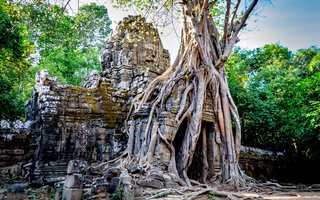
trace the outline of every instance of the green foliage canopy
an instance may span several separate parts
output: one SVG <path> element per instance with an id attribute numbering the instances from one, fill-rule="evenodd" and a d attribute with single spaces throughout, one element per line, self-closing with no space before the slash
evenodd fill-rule
<path id="1" fill-rule="evenodd" d="M 271 44 L 251 51 L 238 49 L 234 52 L 227 63 L 227 70 L 230 89 L 240 112 L 243 130 L 243 144 L 271 150 L 284 152 L 289 155 L 304 156 L 315 159 L 320 159 L 319 151 L 320 129 L 319 121 L 320 103 L 320 74 L 319 70 L 320 54 L 320 49 L 314 47 L 299 50 L 294 54 L 286 48 L 276 44 Z"/>
<path id="2" fill-rule="evenodd" d="M 12 119 L 23 118 L 24 114 L 24 103 L 30 96 L 34 83 L 34 79 L 35 73 L 47 68 L 51 76 L 58 76 L 59 81 L 69 84 L 76 85 L 80 85 L 83 78 L 89 74 L 92 69 L 100 70 L 100 62 L 99 57 L 102 44 L 111 30 L 110 27 L 111 22 L 106 8 L 94 3 L 82 6 L 76 14 L 70 15 L 62 6 L 51 4 L 46 1 L 25 1 L 17 2 L 0 0 L 0 41 L 1 45 L 0 52 L 0 103 L 1 111 L 0 119 Z"/>
<path id="3" fill-rule="evenodd" d="M 1 0 L 0 3 L 0 70 L 0 107 L 2 111 L 0 113 L 0 119 L 4 118 L 9 119 L 13 119 L 24 114 L 24 98 L 22 88 L 25 75 L 31 65 L 29 58 L 30 55 L 33 51 L 33 46 L 28 39 L 28 33 L 27 28 L 24 24 L 21 16 L 20 15 L 20 9 L 14 3 L 6 2 Z"/>

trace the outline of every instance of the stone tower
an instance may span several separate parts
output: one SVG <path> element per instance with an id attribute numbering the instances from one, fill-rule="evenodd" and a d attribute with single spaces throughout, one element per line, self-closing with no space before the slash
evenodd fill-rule
<path id="1" fill-rule="evenodd" d="M 126 147 L 127 137 L 123 127 L 123 123 L 128 111 L 129 101 L 146 87 L 149 82 L 162 73 L 169 67 L 170 59 L 168 51 L 163 48 L 157 30 L 140 16 L 130 16 L 123 19 L 116 28 L 109 36 L 101 51 L 101 72 L 94 70 L 83 82 L 80 87 L 59 83 L 56 77 L 51 77 L 46 69 L 36 75 L 36 82 L 32 97 L 27 103 L 27 120 L 31 122 L 32 132 L 38 144 L 34 160 L 34 175 L 50 176 L 50 172 L 56 175 L 61 167 L 61 173 L 65 173 L 65 167 L 70 159 L 81 159 L 92 163 L 106 161 L 115 157 Z"/>

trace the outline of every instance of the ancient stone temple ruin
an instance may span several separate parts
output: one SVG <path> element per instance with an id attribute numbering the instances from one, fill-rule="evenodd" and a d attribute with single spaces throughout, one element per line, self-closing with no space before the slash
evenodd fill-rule
<path id="1" fill-rule="evenodd" d="M 86 160 L 90 163 L 106 161 L 118 156 L 120 152 L 126 148 L 126 136 L 123 123 L 128 111 L 128 102 L 143 90 L 152 79 L 164 72 L 170 63 L 169 52 L 163 48 L 157 31 L 140 16 L 125 18 L 110 35 L 103 46 L 101 53 L 101 65 L 102 69 L 100 73 L 94 70 L 83 82 L 80 87 L 59 83 L 56 77 L 51 77 L 45 69 L 36 75 L 35 86 L 32 97 L 27 103 L 27 119 L 31 124 L 32 133 L 38 145 L 34 159 L 34 176 L 49 176 L 50 174 L 65 173 L 65 168 L 69 160 L 76 159 Z"/>
<path id="2" fill-rule="evenodd" d="M 102 163 L 118 157 L 127 148 L 128 138 L 124 123 L 127 117 L 131 100 L 137 95 L 141 93 L 154 78 L 162 74 L 170 66 L 170 57 L 168 51 L 163 48 L 157 30 L 141 16 L 130 16 L 123 19 L 108 37 L 101 50 L 101 72 L 93 70 L 89 76 L 84 79 L 80 87 L 60 83 L 57 78 L 51 76 L 46 69 L 36 74 L 35 85 L 32 96 L 26 103 L 26 122 L 17 121 L 11 122 L 4 120 L 0 121 L 0 176 L 7 173 L 16 174 L 37 184 L 42 185 L 55 183 L 56 199 L 62 199 L 62 192 L 66 199 L 77 199 L 90 197 L 95 195 L 100 198 L 118 191 L 118 182 L 122 183 L 125 199 L 131 199 L 142 194 L 141 187 L 170 188 L 179 186 L 179 181 L 175 175 L 156 173 L 151 173 L 146 179 L 137 177 L 140 167 L 133 165 L 129 165 L 127 170 L 139 179 L 136 183 L 129 174 L 123 173 L 116 167 L 105 169 Z M 164 111 L 160 113 L 160 130 L 164 136 L 176 149 L 180 148 L 186 127 L 184 122 L 178 127 L 176 117 L 179 110 L 179 101 L 182 95 L 178 87 L 185 87 L 187 78 L 173 88 L 171 97 L 166 102 Z M 217 146 L 218 139 L 212 129 L 214 116 L 212 101 L 206 101 L 204 105 L 202 132 L 203 137 L 207 137 L 208 146 L 214 146 L 208 153 L 208 167 L 214 172 L 207 176 L 212 177 L 219 169 L 219 154 Z M 135 136 L 128 149 L 130 154 L 136 154 L 142 145 L 143 131 L 147 125 L 150 109 L 150 105 L 143 105 L 142 110 L 134 114 L 128 123 Z M 204 152 L 201 141 L 196 149 L 193 162 L 187 176 L 201 182 L 202 173 L 198 166 L 204 164 L 200 154 Z M 154 163 L 158 168 L 158 172 L 164 171 L 170 164 L 170 151 L 165 143 L 159 139 L 160 147 L 156 150 L 159 163 Z M 255 158 L 244 155 L 239 161 L 244 168 L 252 171 L 253 165 L 257 165 Z M 84 195 L 82 192 L 85 187 L 88 191 Z M 265 156 L 261 160 L 271 160 Z M 261 170 L 267 164 L 262 164 Z M 276 165 L 271 161 L 270 166 Z M 277 174 L 271 170 L 270 174 Z M 209 99 L 211 94 L 208 92 Z"/>

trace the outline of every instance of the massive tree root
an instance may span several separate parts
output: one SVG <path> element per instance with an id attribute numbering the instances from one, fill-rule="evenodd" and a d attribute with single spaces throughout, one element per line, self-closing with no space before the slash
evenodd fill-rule
<path id="1" fill-rule="evenodd" d="M 181 183 L 191 187 L 192 183 L 188 176 L 188 171 L 193 161 L 197 145 L 200 141 L 202 146 L 201 159 L 201 179 L 202 183 L 216 182 L 231 186 L 231 189 L 246 188 L 253 180 L 245 175 L 240 169 L 238 163 L 240 151 L 241 131 L 239 115 L 235 104 L 232 99 L 228 86 L 224 64 L 229 56 L 237 39 L 237 35 L 255 6 L 258 0 L 254 0 L 243 16 L 242 21 L 233 22 L 240 2 L 238 0 L 230 19 L 230 1 L 227 1 L 226 21 L 222 38 L 219 40 L 219 33 L 209 13 L 210 8 L 216 1 L 209 2 L 208 0 L 200 1 L 182 1 L 182 8 L 184 15 L 184 22 L 181 37 L 181 43 L 178 56 L 174 63 L 165 73 L 153 80 L 145 90 L 133 100 L 127 120 L 131 120 L 128 145 L 128 160 L 140 164 L 146 172 L 151 171 L 158 163 L 156 153 L 157 149 L 166 147 L 170 154 L 170 164 L 164 169 L 180 178 Z M 207 134 L 203 118 L 204 105 L 207 100 L 211 103 L 213 112 L 212 127 L 214 133 Z M 162 113 L 169 113 L 174 120 L 175 128 L 171 133 L 172 138 L 168 139 L 161 128 L 166 125 L 162 117 Z M 215 167 L 212 163 L 213 142 L 218 145 L 220 158 L 219 166 L 220 172 L 214 173 Z M 174 146 L 178 130 L 184 121 L 185 128 L 181 146 Z M 142 125 L 142 120 L 135 120 L 141 111 L 146 108 L 150 108 L 146 126 Z M 167 105 L 170 100 L 172 106 L 179 107 L 175 111 Z M 235 132 L 232 127 L 232 117 L 235 125 Z"/>

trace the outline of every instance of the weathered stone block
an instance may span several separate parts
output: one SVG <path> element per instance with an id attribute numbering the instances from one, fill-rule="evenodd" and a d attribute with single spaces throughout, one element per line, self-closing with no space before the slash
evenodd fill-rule
<path id="1" fill-rule="evenodd" d="M 108 182 L 107 184 L 99 185 L 95 185 L 91 186 L 91 193 L 93 194 L 97 194 L 106 192 L 110 191 L 110 185 Z"/>
<path id="2" fill-rule="evenodd" d="M 79 189 L 83 187 L 83 175 L 81 174 L 75 173 L 71 175 L 67 175 L 66 177 L 65 186 L 67 188 L 77 188 Z"/>
<path id="3" fill-rule="evenodd" d="M 24 194 L 18 194 L 12 193 L 8 193 L 7 196 L 7 200 L 28 200 L 28 197 L 26 193 Z"/>
<path id="4" fill-rule="evenodd" d="M 133 185 L 124 185 L 123 188 L 123 199 L 130 200 L 134 200 L 134 189 Z"/>
<path id="5" fill-rule="evenodd" d="M 104 172 L 104 177 L 105 177 L 109 180 L 111 180 L 112 177 L 118 177 L 120 175 L 121 171 L 121 169 L 116 167 L 111 167 L 107 168 Z"/>
<path id="6" fill-rule="evenodd" d="M 82 189 L 74 189 L 64 188 L 63 193 L 63 199 L 68 200 L 81 200 L 82 194 Z"/>
<path id="7" fill-rule="evenodd" d="M 107 178 L 97 178 L 96 180 L 96 184 L 99 185 L 103 185 L 108 184 L 108 182 Z"/>
<path id="8" fill-rule="evenodd" d="M 12 184 L 14 185 L 10 185 L 7 189 L 7 199 L 10 200 L 27 200 L 28 198 L 27 194 L 25 190 L 28 186 L 28 184 Z"/>
<path id="9" fill-rule="evenodd" d="M 24 154 L 24 150 L 22 149 L 15 149 L 14 151 L 14 155 L 23 155 Z"/>
<path id="10" fill-rule="evenodd" d="M 44 186 L 38 189 L 37 192 L 37 197 L 40 199 L 46 199 L 50 198 L 52 191 L 53 193 L 53 188 L 47 185 L 45 186 Z"/>
<path id="11" fill-rule="evenodd" d="M 126 173 L 122 173 L 120 176 L 120 180 L 123 186 L 124 185 L 134 185 L 134 181 L 131 176 L 127 173 L 125 172 Z"/>
<path id="12" fill-rule="evenodd" d="M 155 179 L 143 179 L 145 180 L 141 180 L 137 181 L 137 184 L 142 187 L 150 187 L 158 189 L 160 189 L 164 187 L 164 183 L 162 181 Z"/>
<path id="13" fill-rule="evenodd" d="M 70 175 L 74 173 L 83 173 L 85 169 L 86 165 L 87 167 L 87 163 L 86 161 L 76 160 L 70 160 L 67 169 L 67 174 L 71 174 Z"/>
<path id="14" fill-rule="evenodd" d="M 166 174 L 163 174 L 164 181 L 167 182 L 171 182 L 172 180 L 170 176 Z"/>
<path id="15" fill-rule="evenodd" d="M 172 181 L 178 183 L 179 181 L 178 177 L 174 174 L 172 173 L 170 173 L 169 176 L 170 176 Z"/>
<path id="16" fill-rule="evenodd" d="M 155 171 L 151 172 L 151 174 L 149 176 L 150 179 L 156 179 L 162 181 L 164 181 L 164 179 L 163 175 Z"/>
<path id="17" fill-rule="evenodd" d="M 178 188 L 179 186 L 179 184 L 175 182 L 165 182 L 165 188 Z"/>
<path id="18" fill-rule="evenodd" d="M 28 186 L 28 184 L 24 183 L 26 184 L 13 184 L 9 186 L 8 185 L 7 192 L 9 193 L 13 193 L 18 194 L 18 193 L 22 194 L 25 193 L 25 190 Z"/>
<path id="19" fill-rule="evenodd" d="M 46 184 L 53 185 L 55 184 L 66 180 L 66 177 L 46 177 L 45 180 Z"/>
<path id="20" fill-rule="evenodd" d="M 111 194 L 114 193 L 119 193 L 119 185 L 120 179 L 118 177 L 114 177 L 112 178 L 111 178 L 109 191 Z"/>
<path id="21" fill-rule="evenodd" d="M 137 185 L 134 185 L 134 197 L 142 197 L 143 195 L 143 188 Z"/>

